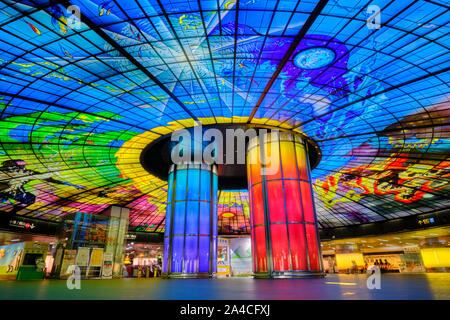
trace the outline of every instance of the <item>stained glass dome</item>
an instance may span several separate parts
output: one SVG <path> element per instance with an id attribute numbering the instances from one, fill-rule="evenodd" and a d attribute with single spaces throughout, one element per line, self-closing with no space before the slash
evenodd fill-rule
<path id="1" fill-rule="evenodd" d="M 328 48 L 310 48 L 299 52 L 293 57 L 293 62 L 296 67 L 303 69 L 316 69 L 325 67 L 333 62 L 335 55 L 334 51 Z"/>
<path id="2" fill-rule="evenodd" d="M 378 1 L 379 26 L 368 8 L 372 1 L 259 0 L 237 1 L 82 0 L 84 1 L 5 1 L 0 4 L 0 180 L 0 212 L 55 221 L 73 212 L 100 213 L 112 204 L 131 208 L 130 231 L 164 232 L 167 183 L 144 170 L 139 159 L 142 150 L 152 141 L 175 130 L 193 126 L 196 120 L 204 124 L 243 123 L 273 126 L 304 133 L 317 143 L 321 151 L 321 161 L 312 172 L 315 202 L 320 227 L 325 228 L 383 221 L 449 208 L 450 127 L 449 80 L 449 45 L 448 4 L 444 1 Z M 223 232 L 248 230 L 248 197 L 244 189 L 221 193 L 219 223 Z"/>

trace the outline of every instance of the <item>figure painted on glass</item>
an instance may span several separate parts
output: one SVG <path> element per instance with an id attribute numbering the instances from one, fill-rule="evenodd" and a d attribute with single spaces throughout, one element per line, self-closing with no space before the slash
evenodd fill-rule
<path id="1" fill-rule="evenodd" d="M 34 203 L 36 199 L 36 196 L 26 190 L 26 184 L 35 180 L 39 180 L 57 184 L 60 184 L 72 186 L 78 189 L 84 189 L 84 187 L 76 185 L 66 182 L 57 180 L 53 178 L 54 174 L 50 172 L 46 173 L 42 173 L 32 170 L 26 168 L 26 162 L 21 160 L 8 160 L 3 162 L 0 168 L 0 176 L 7 178 L 2 180 L 0 183 L 0 202 L 8 202 L 12 204 L 14 208 L 12 212 L 15 212 L 26 206 Z"/>

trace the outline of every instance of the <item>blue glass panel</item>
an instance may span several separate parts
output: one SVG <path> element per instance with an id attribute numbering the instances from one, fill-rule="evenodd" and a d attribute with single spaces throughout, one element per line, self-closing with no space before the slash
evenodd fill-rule
<path id="1" fill-rule="evenodd" d="M 187 201 L 186 204 L 187 202 L 186 208 L 187 206 L 186 215 L 186 228 L 185 233 L 188 234 L 198 234 L 199 224 L 199 201 Z"/>
<path id="2" fill-rule="evenodd" d="M 207 171 L 201 170 L 200 194 L 200 200 L 209 200 L 211 195 L 210 196 L 211 183 L 210 179 L 211 173 Z"/>
<path id="3" fill-rule="evenodd" d="M 199 272 L 207 272 L 209 271 L 209 267 L 210 247 L 210 241 L 209 237 L 200 236 L 199 239 Z"/>
<path id="4" fill-rule="evenodd" d="M 165 237 L 169 236 L 170 235 L 171 223 L 170 225 L 171 217 L 172 204 L 168 204 L 166 208 L 166 215 L 165 220 L 166 218 L 165 229 Z"/>
<path id="5" fill-rule="evenodd" d="M 175 202 L 174 217 L 173 219 L 174 223 L 173 229 L 174 229 L 173 233 L 174 235 L 178 235 L 185 234 L 185 225 L 186 211 L 185 213 L 186 207 L 186 203 L 187 202 L 184 201 L 180 202 Z"/>
<path id="6" fill-rule="evenodd" d="M 213 174 L 213 203 L 215 204 L 219 203 L 217 202 L 218 192 L 218 179 L 217 175 Z"/>
<path id="7" fill-rule="evenodd" d="M 200 213 L 199 220 L 200 218 L 199 230 L 199 234 L 205 235 L 209 235 L 210 233 L 210 203 L 208 202 L 200 202 Z"/>
<path id="8" fill-rule="evenodd" d="M 171 202 L 172 200 L 173 186 L 173 182 L 174 172 L 173 172 L 169 174 L 168 182 L 167 199 L 167 203 Z"/>
<path id="9" fill-rule="evenodd" d="M 186 195 L 187 177 L 187 170 L 179 170 L 176 172 L 175 181 L 176 187 L 175 194 L 175 198 L 178 200 L 182 200 L 186 199 Z"/>
<path id="10" fill-rule="evenodd" d="M 196 169 L 190 169 L 189 168 L 188 173 L 187 185 L 184 185 L 184 187 L 188 186 L 187 191 L 187 199 L 190 200 L 198 200 L 199 198 L 200 186 L 200 170 Z M 178 186 L 178 181 L 177 184 Z"/>
<path id="11" fill-rule="evenodd" d="M 191 273 L 196 272 L 197 272 L 197 268 L 198 246 L 198 236 L 186 236 L 185 239 L 186 240 L 185 247 L 185 272 Z"/>
<path id="12" fill-rule="evenodd" d="M 174 236 L 173 238 L 172 259 L 171 272 L 182 272 L 183 270 L 184 242 L 184 236 Z"/>
<path id="13" fill-rule="evenodd" d="M 213 247 L 213 272 L 217 272 L 217 241 L 217 237 L 213 237 L 212 239 Z"/>
<path id="14" fill-rule="evenodd" d="M 163 260 L 164 258 L 163 265 L 163 272 L 168 272 L 168 266 L 169 248 L 169 238 L 167 237 L 165 237 L 164 242 L 164 249 Z M 167 223 L 166 225 L 166 230 L 167 228 Z"/>

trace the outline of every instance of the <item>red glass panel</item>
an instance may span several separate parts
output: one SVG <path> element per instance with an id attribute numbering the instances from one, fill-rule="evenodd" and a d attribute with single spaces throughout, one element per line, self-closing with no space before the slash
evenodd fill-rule
<path id="1" fill-rule="evenodd" d="M 249 200 L 248 205 L 249 203 L 249 218 L 250 226 L 253 226 L 253 196 L 252 198 L 253 191 L 252 193 L 252 188 L 250 188 L 248 194 Z"/>
<path id="2" fill-rule="evenodd" d="M 284 197 L 282 181 L 269 181 L 267 184 L 267 193 L 269 212 L 271 222 L 285 222 L 286 220 L 285 212 L 284 207 Z"/>
<path id="3" fill-rule="evenodd" d="M 253 216 L 254 212 L 253 207 L 253 198 L 252 196 L 253 192 L 248 192 L 249 196 L 249 204 L 250 208 L 249 213 L 250 211 L 249 217 L 251 229 L 252 252 L 253 271 L 256 271 L 256 259 L 255 254 L 256 250 L 255 239 L 255 231 L 253 227 Z M 250 174 L 247 175 L 250 177 Z M 251 188 L 250 191 L 252 190 Z"/>
<path id="4" fill-rule="evenodd" d="M 315 226 L 310 224 L 306 224 L 307 240 L 308 244 L 308 248 L 310 265 L 310 270 L 318 270 L 320 269 L 319 265 L 318 248 L 317 237 L 316 228 Z"/>
<path id="5" fill-rule="evenodd" d="M 300 181 L 301 189 L 301 201 L 303 208 L 304 216 L 304 220 L 308 222 L 314 222 L 314 215 L 312 199 L 311 191 L 309 183 L 304 182 Z"/>
<path id="6" fill-rule="evenodd" d="M 274 271 L 290 270 L 289 261 L 289 250 L 286 224 L 275 224 L 271 226 L 271 232 L 272 254 L 274 267 Z"/>
<path id="7" fill-rule="evenodd" d="M 252 193 L 253 207 L 254 221 L 255 225 L 264 224 L 264 210 L 263 201 L 262 186 L 261 184 L 257 184 L 251 188 L 253 195 Z"/>
<path id="8" fill-rule="evenodd" d="M 305 238 L 304 225 L 298 223 L 296 224 L 288 224 L 289 228 L 289 238 L 291 251 L 292 263 L 293 270 L 308 270 L 307 261 L 307 254 L 306 249 Z"/>
<path id="9" fill-rule="evenodd" d="M 266 244 L 265 231 L 264 226 L 254 227 L 255 233 L 255 241 L 257 260 L 257 266 L 256 270 L 260 272 L 267 271 L 267 263 Z"/>
<path id="10" fill-rule="evenodd" d="M 287 217 L 288 221 L 303 221 L 301 209 L 301 200 L 300 196 L 298 180 L 284 180 L 284 194 L 286 205 Z"/>

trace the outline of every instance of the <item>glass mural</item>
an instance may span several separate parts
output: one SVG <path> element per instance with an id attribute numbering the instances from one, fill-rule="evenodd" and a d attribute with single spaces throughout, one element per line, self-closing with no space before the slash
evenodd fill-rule
<path id="1" fill-rule="evenodd" d="M 381 14 L 381 27 L 368 28 L 370 1 L 329 0 L 324 7 L 316 0 L 189 1 L 81 0 L 56 4 L 50 0 L 0 2 L 0 214 L 14 214 L 55 221 L 72 212 L 99 214 L 112 204 L 130 208 L 130 230 L 164 232 L 168 183 L 149 174 L 141 166 L 139 156 L 144 147 L 162 135 L 193 124 L 240 123 L 264 124 L 302 132 L 316 141 L 322 152 L 321 163 L 311 172 L 319 227 L 325 228 L 384 220 L 449 208 L 450 127 L 449 80 L 449 26 L 445 14 L 449 10 L 443 1 L 377 1 Z M 248 195 L 246 191 L 222 192 L 219 201 L 219 229 L 226 233 L 248 230 Z"/>

